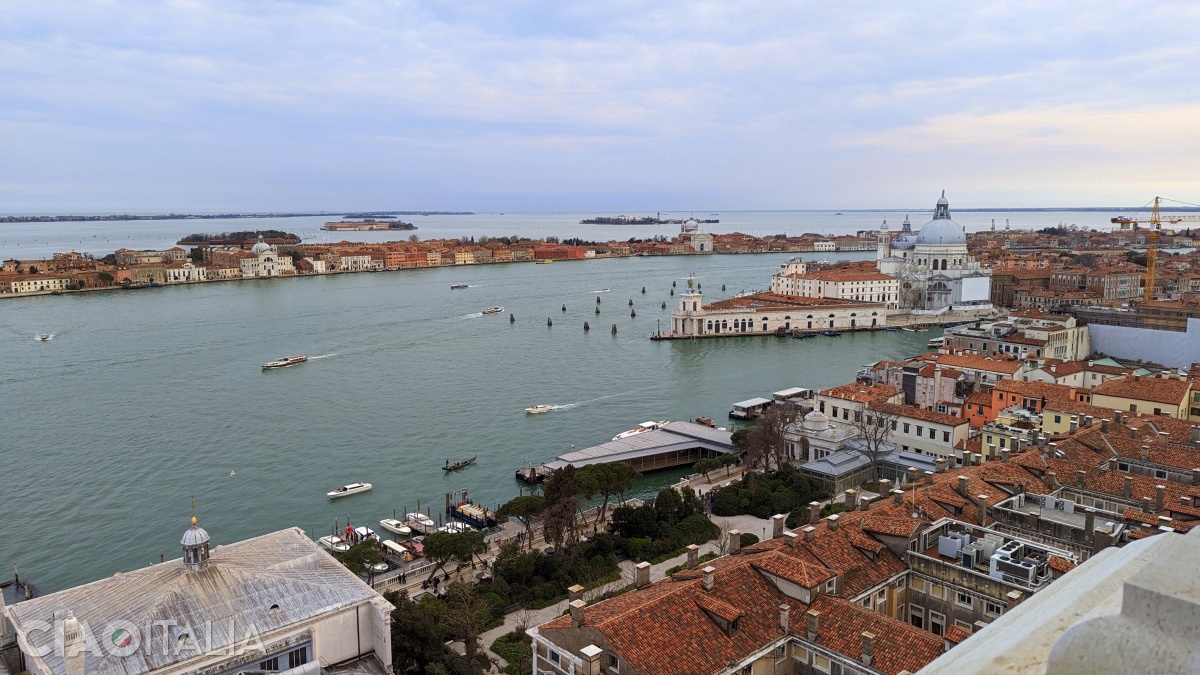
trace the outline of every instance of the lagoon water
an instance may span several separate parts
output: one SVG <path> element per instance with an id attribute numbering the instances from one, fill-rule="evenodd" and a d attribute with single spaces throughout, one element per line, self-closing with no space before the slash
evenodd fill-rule
<path id="1" fill-rule="evenodd" d="M 516 468 L 603 441 L 643 421 L 708 416 L 723 423 L 732 402 L 792 386 L 823 387 L 849 381 L 861 364 L 922 351 L 930 333 L 884 332 L 815 339 L 755 338 L 662 342 L 646 339 L 669 316 L 671 284 L 695 273 L 707 300 L 762 286 L 788 255 L 764 255 L 645 258 L 464 267 L 225 283 L 5 300 L 0 305 L 0 370 L 6 394 L 0 413 L 0 571 L 18 567 L 23 577 L 49 592 L 177 556 L 194 496 L 197 514 L 217 545 L 294 525 L 324 535 L 337 519 L 375 526 L 379 519 L 416 508 L 438 514 L 446 493 L 468 487 L 472 498 L 491 506 L 517 495 Z M 373 482 L 375 491 L 330 503 L 324 493 L 353 480 Z M 298 367 L 263 373 L 260 363 L 299 352 L 316 358 Z M 458 474 L 443 475 L 442 462 L 479 455 L 477 464 Z M 522 409 L 542 402 L 564 408 L 529 417 Z M 667 484 L 678 472 L 645 480 L 643 493 Z M 853 259 L 873 254 L 818 254 L 810 257 Z M 480 309 L 504 305 L 502 315 L 480 315 Z M 54 335 L 48 343 L 33 340 L 42 331 Z"/>

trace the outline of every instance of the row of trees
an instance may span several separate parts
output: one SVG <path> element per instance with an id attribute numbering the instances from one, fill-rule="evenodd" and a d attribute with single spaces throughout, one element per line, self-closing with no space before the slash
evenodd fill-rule
<path id="1" fill-rule="evenodd" d="M 588 525 L 580 520 L 581 498 L 589 500 L 602 496 L 602 503 L 592 525 L 605 522 L 609 503 L 614 496 L 620 498 L 640 480 L 641 474 L 624 461 L 584 466 L 578 470 L 570 464 L 546 478 L 542 495 L 533 494 L 520 496 L 502 505 L 496 515 L 503 517 L 518 517 L 526 528 L 526 542 L 532 548 L 533 536 L 533 521 L 541 517 L 544 537 L 557 551 L 578 541 L 580 525 Z"/>

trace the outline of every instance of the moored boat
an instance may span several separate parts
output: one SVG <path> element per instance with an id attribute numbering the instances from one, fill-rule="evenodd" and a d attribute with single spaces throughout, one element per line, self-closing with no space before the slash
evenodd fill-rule
<path id="1" fill-rule="evenodd" d="M 376 542 L 380 541 L 380 536 L 368 527 L 364 526 L 359 526 L 354 529 L 354 534 L 358 541 L 371 540 Z"/>
<path id="2" fill-rule="evenodd" d="M 338 536 L 330 535 L 318 539 L 318 545 L 327 550 L 340 553 L 348 551 L 351 547 Z"/>
<path id="3" fill-rule="evenodd" d="M 655 430 L 670 422 L 665 420 L 658 422 L 650 421 L 644 422 L 630 430 L 621 433 L 613 437 L 614 441 L 630 437 L 640 433 Z"/>
<path id="4" fill-rule="evenodd" d="M 412 530 L 403 521 L 395 519 L 382 519 L 379 523 L 380 527 L 387 531 L 400 536 L 408 536 L 412 534 Z"/>
<path id="5" fill-rule="evenodd" d="M 411 512 L 406 514 L 406 520 L 412 529 L 424 532 L 432 531 L 436 527 L 436 523 L 425 514 L 418 512 Z"/>
<path id="6" fill-rule="evenodd" d="M 271 361 L 262 365 L 262 369 L 266 370 L 293 366 L 307 361 L 308 357 L 304 355 L 292 355 L 273 361 Z"/>
<path id="7" fill-rule="evenodd" d="M 543 404 L 539 404 L 525 409 L 526 414 L 540 414 L 548 412 L 554 409 L 554 406 Z"/>
<path id="8" fill-rule="evenodd" d="M 553 263 L 553 260 L 549 259 L 544 259 L 542 260 L 538 260 L 537 259 L 536 264 L 549 264 Z"/>
<path id="9" fill-rule="evenodd" d="M 500 313 L 504 311 L 503 307 L 498 306 L 496 307 L 490 307 L 483 310 L 482 311 L 483 314 L 495 314 Z"/>
<path id="10" fill-rule="evenodd" d="M 837 337 L 841 335 L 841 332 L 833 331 L 824 331 L 820 334 L 827 337 Z"/>
<path id="11" fill-rule="evenodd" d="M 449 512 L 451 516 L 465 522 L 474 528 L 483 529 L 496 525 L 496 520 L 494 514 L 485 508 L 469 501 L 464 501 L 452 505 Z"/>
<path id="12" fill-rule="evenodd" d="M 371 490 L 373 486 L 369 483 L 361 483 L 355 483 L 347 484 L 327 493 L 327 496 L 331 499 L 338 498 Z"/>
<path id="13" fill-rule="evenodd" d="M 453 463 L 451 463 L 446 459 L 443 468 L 444 471 L 456 471 L 466 467 L 474 463 L 477 459 L 477 455 L 469 459 Z"/>
<path id="14" fill-rule="evenodd" d="M 695 418 L 695 423 L 711 428 L 716 428 L 716 423 L 710 418 L 704 416 L 700 416 Z"/>
<path id="15" fill-rule="evenodd" d="M 945 343 L 945 337 L 937 337 L 929 340 L 927 346 L 934 349 L 943 347 Z"/>

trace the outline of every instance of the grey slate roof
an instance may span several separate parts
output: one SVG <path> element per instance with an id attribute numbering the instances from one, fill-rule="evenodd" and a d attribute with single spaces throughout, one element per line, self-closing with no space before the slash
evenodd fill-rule
<path id="1" fill-rule="evenodd" d="M 638 433 L 629 437 L 561 455 L 542 465 L 551 471 L 570 464 L 579 467 L 591 464 L 627 460 L 632 458 L 656 455 L 665 452 L 700 447 L 722 453 L 738 452 L 731 442 L 732 433 L 689 422 L 672 422 L 656 430 Z"/>
<path id="2" fill-rule="evenodd" d="M 90 675 L 139 675 L 185 661 L 202 653 L 224 651 L 253 634 L 261 635 L 331 612 L 379 597 L 375 592 L 295 527 L 213 549 L 207 569 L 189 574 L 180 558 L 13 605 L 8 611 L 16 626 L 33 626 L 33 622 L 62 620 L 69 609 L 98 642 L 100 656 L 87 653 L 84 670 Z M 176 641 L 183 628 L 166 629 L 171 648 L 164 652 L 161 645 L 163 628 L 154 629 L 154 648 L 143 638 L 134 654 L 122 657 L 113 654 L 108 628 L 116 622 L 127 622 L 144 632 L 158 620 L 184 627 L 198 648 L 175 655 Z M 54 648 L 54 631 L 36 630 L 25 634 L 33 651 L 47 646 L 46 664 L 56 673 L 66 673 L 64 658 Z"/>

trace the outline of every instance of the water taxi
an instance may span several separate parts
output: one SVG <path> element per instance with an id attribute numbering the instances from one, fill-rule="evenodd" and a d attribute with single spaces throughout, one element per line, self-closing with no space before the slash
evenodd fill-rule
<path id="1" fill-rule="evenodd" d="M 308 357 L 304 355 L 293 355 L 269 362 L 262 365 L 263 370 L 282 368 L 293 366 L 307 361 Z"/>
<path id="2" fill-rule="evenodd" d="M 937 337 L 929 340 L 927 346 L 932 349 L 935 349 L 943 347 L 945 343 L 945 337 Z"/>
<path id="3" fill-rule="evenodd" d="M 51 336 L 48 334 L 41 334 L 35 338 L 39 341 L 47 341 L 51 339 Z"/>
<path id="4" fill-rule="evenodd" d="M 331 535 L 319 538 L 317 543 L 323 548 L 332 552 L 344 553 L 350 549 L 350 545 L 346 543 L 339 537 Z"/>
<path id="5" fill-rule="evenodd" d="M 527 408 L 524 411 L 528 414 L 540 414 L 548 412 L 553 410 L 554 406 L 542 404 Z"/>
<path id="6" fill-rule="evenodd" d="M 658 422 L 648 421 L 640 424 L 632 429 L 621 433 L 613 437 L 613 441 L 631 437 L 637 434 L 658 429 L 662 426 L 670 422 L 665 420 Z"/>
<path id="7" fill-rule="evenodd" d="M 544 259 L 542 260 L 538 260 L 537 259 L 536 264 L 552 264 L 554 260 L 548 259 Z"/>
<path id="8" fill-rule="evenodd" d="M 376 542 L 380 542 L 380 536 L 368 527 L 364 526 L 359 526 L 354 529 L 354 533 L 359 541 L 372 540 Z"/>
<path id="9" fill-rule="evenodd" d="M 369 483 L 352 483 L 340 487 L 326 494 L 331 499 L 333 499 L 372 490 L 373 486 Z"/>
<path id="10" fill-rule="evenodd" d="M 483 310 L 482 311 L 483 314 L 495 314 L 500 313 L 504 311 L 503 307 L 498 306 L 496 307 L 490 307 Z"/>
<path id="11" fill-rule="evenodd" d="M 460 289 L 465 289 L 469 287 L 469 285 L 467 284 L 453 284 L 449 287 L 453 290 Z"/>
<path id="12" fill-rule="evenodd" d="M 425 532 L 428 532 L 437 527 L 436 523 L 425 514 L 418 512 L 411 512 L 406 514 L 406 520 L 413 529 Z"/>
<path id="13" fill-rule="evenodd" d="M 405 525 L 404 521 L 393 519 L 384 519 L 379 522 L 380 527 L 387 531 L 400 536 L 408 536 L 412 534 L 411 528 Z"/>

